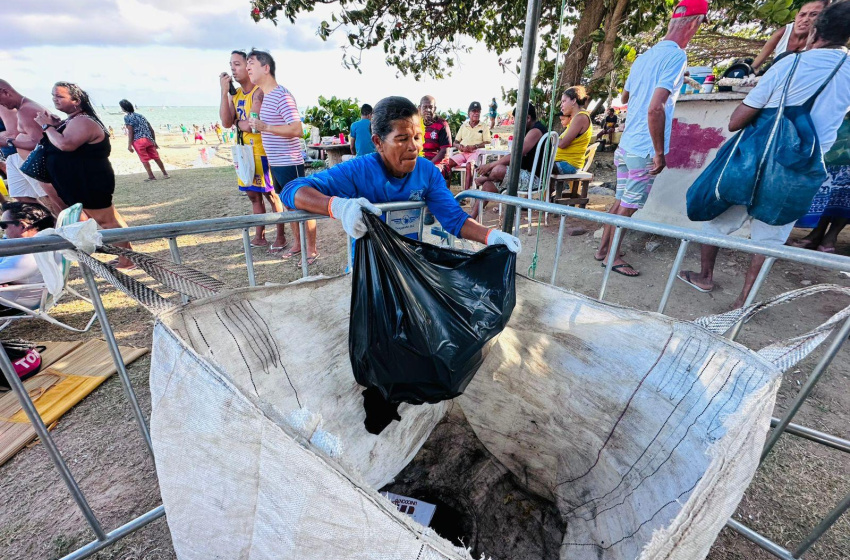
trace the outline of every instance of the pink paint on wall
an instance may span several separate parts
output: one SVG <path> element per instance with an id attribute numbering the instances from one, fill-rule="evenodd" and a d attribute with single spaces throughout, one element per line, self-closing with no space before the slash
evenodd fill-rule
<path id="1" fill-rule="evenodd" d="M 670 150 L 666 157 L 667 166 L 671 168 L 694 169 L 700 169 L 705 166 L 707 157 L 710 151 L 721 146 L 725 139 L 722 129 L 713 127 L 702 127 L 698 124 L 692 124 L 684 123 L 677 119 L 673 119 L 672 128 Z"/>

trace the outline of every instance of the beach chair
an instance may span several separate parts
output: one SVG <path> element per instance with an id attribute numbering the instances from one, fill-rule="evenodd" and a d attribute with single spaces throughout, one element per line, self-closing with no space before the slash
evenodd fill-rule
<path id="1" fill-rule="evenodd" d="M 69 293 L 91 304 L 91 301 L 69 286 L 68 281 L 71 266 L 71 262 L 62 255 L 60 265 L 64 281 L 62 291 L 54 296 L 50 294 L 45 283 L 27 284 L 17 284 L 0 288 L 0 305 L 19 311 L 20 315 L 15 315 L 0 317 L 0 330 L 5 329 L 14 321 L 26 319 L 40 319 L 68 330 L 76 332 L 88 332 L 96 318 L 96 314 L 94 312 L 84 328 L 80 329 L 69 325 L 49 315 L 49 311 L 54 307 L 65 293 Z M 17 291 L 25 289 L 41 289 L 41 298 L 39 304 L 36 308 L 30 309 L 4 297 L 6 293 Z M 59 227 L 78 222 L 82 212 L 82 205 L 78 203 L 62 211 L 57 218 L 55 226 Z"/>
<path id="2" fill-rule="evenodd" d="M 588 146 L 585 156 L 585 163 L 581 170 L 574 174 L 562 174 L 552 175 L 550 182 L 550 192 L 555 192 L 555 197 L 554 202 L 561 204 L 578 206 L 585 209 L 589 200 L 587 194 L 589 184 L 593 179 L 593 175 L 589 170 L 592 164 L 599 146 L 598 142 Z M 570 190 L 564 194 L 564 188 L 566 184 L 570 184 Z"/>
<path id="3" fill-rule="evenodd" d="M 527 191 L 518 191 L 518 197 L 526 196 L 530 200 L 536 198 L 540 199 L 541 192 L 543 193 L 542 200 L 548 203 L 550 190 L 550 180 L 547 178 L 550 177 L 554 167 L 554 162 L 558 147 L 558 134 L 552 130 L 537 143 L 534 161 L 532 165 L 531 176 L 535 177 L 538 166 L 541 166 L 540 179 L 537 189 L 532 188 L 534 183 L 533 180 Z M 528 208 L 528 234 L 532 235 L 532 210 Z M 548 212 L 544 214 L 544 224 L 548 226 Z M 517 214 L 517 232 L 519 229 L 519 211 Z M 547 169 L 542 169 L 545 160 L 548 164 Z M 548 159 L 547 159 L 545 149 L 549 149 Z"/>

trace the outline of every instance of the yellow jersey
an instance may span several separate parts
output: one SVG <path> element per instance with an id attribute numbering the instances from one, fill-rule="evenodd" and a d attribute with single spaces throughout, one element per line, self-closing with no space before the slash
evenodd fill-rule
<path id="1" fill-rule="evenodd" d="M 557 162 L 564 161 L 570 164 L 574 167 L 579 170 L 584 166 L 586 160 L 585 156 L 587 148 L 592 140 L 592 124 L 589 123 L 586 131 L 577 137 L 565 148 L 558 148 L 555 160 Z M 590 114 L 586 111 L 581 111 L 577 114 L 584 114 L 590 121 Z M 566 129 L 559 138 L 563 138 L 567 133 Z"/>
<path id="2" fill-rule="evenodd" d="M 236 121 L 246 120 L 250 117 L 250 113 L 260 111 L 253 111 L 252 105 L 254 92 L 260 87 L 255 85 L 249 93 L 244 93 L 241 87 L 237 88 L 236 94 L 232 97 L 236 112 Z M 260 133 L 242 132 L 243 144 L 253 146 L 255 156 L 265 154 Z"/>

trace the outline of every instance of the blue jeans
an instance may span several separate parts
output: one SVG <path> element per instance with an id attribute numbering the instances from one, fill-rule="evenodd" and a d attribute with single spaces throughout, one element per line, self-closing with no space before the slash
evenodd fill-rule
<path id="1" fill-rule="evenodd" d="M 565 161 L 555 162 L 558 171 L 562 174 L 574 174 L 578 171 L 574 166 L 569 163 Z"/>

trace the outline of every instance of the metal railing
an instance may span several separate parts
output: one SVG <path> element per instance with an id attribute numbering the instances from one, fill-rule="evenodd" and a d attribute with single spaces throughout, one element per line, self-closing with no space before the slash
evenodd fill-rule
<path id="1" fill-rule="evenodd" d="M 779 259 L 835 270 L 850 270 L 850 258 L 789 247 L 762 244 L 742 239 L 704 234 L 695 230 L 671 226 L 561 205 L 476 191 L 465 191 L 457 195 L 457 200 L 472 199 L 509 205 L 521 209 L 548 213 L 561 217 L 550 283 L 555 284 L 567 217 L 615 226 L 612 246 L 616 246 L 625 229 L 679 239 L 680 245 L 658 305 L 658 311 L 663 313 L 669 300 L 675 278 L 690 243 L 695 242 L 767 256 L 766 260 L 747 301 L 751 303 L 763 284 L 774 262 Z M 300 211 L 277 214 L 252 215 L 133 227 L 101 231 L 105 243 L 167 239 L 172 260 L 181 261 L 178 238 L 182 236 L 241 229 L 248 284 L 256 286 L 248 228 L 298 222 L 301 232 L 302 256 L 302 276 L 309 275 L 306 251 L 305 220 L 328 218 Z M 5 351 L 0 347 L 0 367 L 95 537 L 94 541 L 65 556 L 63 560 L 78 560 L 89 556 L 166 514 L 162 505 L 109 532 L 104 530 L 55 444 Z M 850 441 L 790 422 L 794 417 L 850 333 L 850 319 L 833 339 L 797 397 L 781 419 L 774 418 L 772 424 L 775 428 L 765 447 L 762 458 L 767 455 L 783 432 L 850 453 Z M 120 381 L 147 449 L 153 455 L 148 429 L 125 367 L 93 274 L 86 266 L 81 265 L 81 270 L 119 375 Z M 793 553 L 732 519 L 726 524 L 780 559 L 798 559 L 850 506 L 849 493 L 803 541 Z M 69 242 L 58 235 L 34 238 L 7 240 L 0 244 L 0 256 L 6 256 L 74 248 Z M 422 201 L 378 204 L 385 213 L 424 207 Z M 601 282 L 599 300 L 604 298 L 614 260 L 610 258 Z M 736 337 L 742 325 L 738 324 L 731 331 L 730 338 Z M 422 216 L 420 216 L 420 238 L 423 231 Z M 521 212 L 515 212 L 517 226 Z M 349 254 L 349 264 L 351 243 L 346 243 Z"/>

